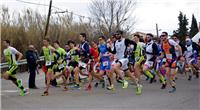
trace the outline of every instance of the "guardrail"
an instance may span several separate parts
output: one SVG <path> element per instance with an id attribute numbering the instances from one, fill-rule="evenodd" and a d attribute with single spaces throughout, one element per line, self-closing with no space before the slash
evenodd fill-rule
<path id="1" fill-rule="evenodd" d="M 8 68 L 10 66 L 6 63 L 0 63 L 0 69 Z M 27 64 L 27 60 L 25 59 L 20 60 L 18 61 L 18 65 L 23 65 Z M 44 61 L 44 56 L 40 56 L 42 57 L 39 57 L 39 61 Z"/>

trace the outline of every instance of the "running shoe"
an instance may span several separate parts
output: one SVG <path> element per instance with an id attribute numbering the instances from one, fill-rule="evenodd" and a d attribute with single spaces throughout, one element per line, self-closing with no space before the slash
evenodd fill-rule
<path id="1" fill-rule="evenodd" d="M 167 85 L 168 84 L 162 84 L 162 85 L 161 89 L 165 89 Z"/>
<path id="2" fill-rule="evenodd" d="M 108 86 L 107 89 L 108 90 L 116 91 L 115 90 L 114 85 L 110 85 L 112 86 Z"/>
<path id="3" fill-rule="evenodd" d="M 24 96 L 28 94 L 29 92 L 26 90 L 21 90 L 20 92 L 20 96 Z"/>
<path id="4" fill-rule="evenodd" d="M 142 91 L 142 85 L 138 85 L 136 88 L 136 95 L 141 95 Z"/>
<path id="5" fill-rule="evenodd" d="M 128 88 L 128 81 L 124 80 L 123 81 L 122 85 L 123 87 L 121 88 Z"/>
<path id="6" fill-rule="evenodd" d="M 48 91 L 44 91 L 44 93 L 40 96 L 48 96 L 48 94 L 49 96 Z"/>
<path id="7" fill-rule="evenodd" d="M 170 93 L 174 93 L 176 90 L 176 88 L 173 88 L 173 89 L 168 92 Z"/>

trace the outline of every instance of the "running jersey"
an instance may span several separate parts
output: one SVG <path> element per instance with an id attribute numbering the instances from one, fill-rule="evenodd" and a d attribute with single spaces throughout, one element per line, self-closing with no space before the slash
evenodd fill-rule
<path id="1" fill-rule="evenodd" d="M 152 41 L 146 44 L 146 53 L 147 61 L 154 61 L 156 59 L 155 56 L 156 55 L 158 55 L 158 49 L 157 44 L 156 44 Z"/>
<path id="2" fill-rule="evenodd" d="M 143 48 L 140 42 L 138 42 L 136 48 L 135 52 L 134 50 L 134 55 L 135 61 L 138 61 L 139 60 L 142 55 L 143 57 Z"/>
<path id="3" fill-rule="evenodd" d="M 175 59 L 176 57 L 175 47 L 178 45 L 176 42 L 171 39 L 170 38 L 167 42 L 163 42 L 162 45 L 162 50 L 164 53 L 166 58 L 169 59 Z"/>
<path id="4" fill-rule="evenodd" d="M 118 40 L 115 42 L 116 54 L 117 59 L 121 59 L 125 57 L 126 46 L 125 43 L 125 39 L 123 39 L 120 41 Z"/>
<path id="5" fill-rule="evenodd" d="M 97 49 L 93 48 L 90 48 L 90 53 L 93 58 L 95 62 L 98 62 L 99 52 L 97 47 Z"/>
<path id="6" fill-rule="evenodd" d="M 89 56 L 90 50 L 90 46 L 87 41 L 83 41 L 85 42 L 81 43 L 80 48 L 80 54 L 85 58 L 87 58 Z"/>
<path id="7" fill-rule="evenodd" d="M 112 53 L 116 54 L 116 58 L 118 59 L 122 59 L 127 57 L 126 52 L 126 50 L 129 44 L 132 45 L 130 44 L 134 45 L 134 51 L 136 48 L 137 43 L 136 45 L 136 43 L 128 39 L 123 38 L 120 40 L 118 40 L 114 42 L 114 52 Z"/>
<path id="8" fill-rule="evenodd" d="M 53 61 L 54 57 L 53 59 L 53 53 L 50 48 L 54 48 L 52 46 L 44 47 L 46 46 L 42 47 L 43 52 L 45 60 L 46 61 Z"/>
<path id="9" fill-rule="evenodd" d="M 196 57 L 198 53 L 196 52 L 198 51 L 194 44 L 187 46 L 186 44 L 186 47 L 185 45 L 186 49 L 184 53 L 185 57 L 188 58 Z"/>
<path id="10" fill-rule="evenodd" d="M 16 53 L 19 52 L 13 47 L 9 46 L 8 48 L 4 49 L 4 55 L 6 59 L 6 61 L 8 64 L 9 65 L 17 65 L 16 57 Z"/>
<path id="11" fill-rule="evenodd" d="M 74 61 L 79 62 L 80 60 L 79 53 L 77 49 L 74 48 L 70 50 L 71 61 Z"/>
<path id="12" fill-rule="evenodd" d="M 68 65 L 71 59 L 70 52 L 71 51 L 66 51 L 66 59 L 65 57 L 66 61 L 67 65 Z"/>
<path id="13" fill-rule="evenodd" d="M 109 55 L 108 51 L 107 46 L 106 44 L 100 44 L 99 47 L 100 58 L 100 62 L 105 63 L 109 63 L 110 61 Z"/>
<path id="14" fill-rule="evenodd" d="M 62 60 L 66 58 L 66 53 L 64 49 L 60 47 L 56 49 L 56 52 L 59 54 L 57 55 L 56 56 L 57 61 L 58 60 Z"/>
<path id="15" fill-rule="evenodd" d="M 193 49 L 191 44 L 190 46 L 186 46 L 187 51 L 185 51 L 185 56 L 186 58 L 190 58 L 193 54 Z"/>

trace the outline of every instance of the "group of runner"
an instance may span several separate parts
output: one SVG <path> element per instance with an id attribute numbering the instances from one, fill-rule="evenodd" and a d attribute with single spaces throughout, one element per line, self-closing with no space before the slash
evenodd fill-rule
<path id="1" fill-rule="evenodd" d="M 115 79 L 122 84 L 122 88 L 128 88 L 129 83 L 125 77 L 127 76 L 136 86 L 135 92 L 138 96 L 142 93 L 142 89 L 141 76 L 144 75 L 149 79 L 151 83 L 155 82 L 157 76 L 161 83 L 161 89 L 165 89 L 168 84 L 172 88 L 168 93 L 172 93 L 176 91 L 176 85 L 175 81 L 177 77 L 176 74 L 179 71 L 185 72 L 190 81 L 195 74 L 198 79 L 199 75 L 199 62 L 198 56 L 199 46 L 193 42 L 189 37 L 187 37 L 184 44 L 179 43 L 177 38 L 175 35 L 168 39 L 168 33 L 163 31 L 159 38 L 155 40 L 152 34 L 150 32 L 143 37 L 138 34 L 134 34 L 130 39 L 124 38 L 123 31 L 118 30 L 113 34 L 111 38 L 106 39 L 106 36 L 98 36 L 98 41 L 92 41 L 90 44 L 87 40 L 86 33 L 80 33 L 79 37 L 81 42 L 82 43 L 78 44 L 74 41 L 70 40 L 66 43 L 63 49 L 58 41 L 54 41 L 52 45 L 49 38 L 43 39 L 43 44 L 42 51 L 44 56 L 45 64 L 44 64 L 47 69 L 45 76 L 46 78 L 46 88 L 41 96 L 45 96 L 49 95 L 49 90 L 51 81 L 57 78 L 62 78 L 63 81 L 62 86 L 63 91 L 69 89 L 68 83 L 74 82 L 72 88 L 80 89 L 82 87 L 80 79 L 80 75 L 87 77 L 87 83 L 84 90 L 91 90 L 93 86 L 94 79 L 96 79 L 95 88 L 100 83 L 109 90 L 114 91 L 116 86 Z M 27 93 L 22 84 L 22 81 L 16 78 L 16 71 L 18 67 L 17 62 L 22 58 L 22 54 L 13 47 L 10 46 L 10 42 L 8 39 L 3 41 L 5 47 L 4 54 L 7 61 L 10 66 L 8 71 L 2 74 L 2 77 L 8 80 L 10 80 L 21 90 L 20 95 L 23 96 Z M 106 79 L 110 83 L 104 84 Z M 18 56 L 16 59 L 16 55 Z"/>

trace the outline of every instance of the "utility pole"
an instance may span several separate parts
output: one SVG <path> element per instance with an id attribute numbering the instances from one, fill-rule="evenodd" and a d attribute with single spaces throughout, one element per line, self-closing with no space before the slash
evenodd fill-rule
<path id="1" fill-rule="evenodd" d="M 156 31 L 157 37 L 159 37 L 158 28 L 158 24 L 156 22 Z"/>
<path id="2" fill-rule="evenodd" d="M 49 24 L 51 13 L 52 1 L 53 0 L 50 0 L 49 9 L 48 13 L 46 26 L 45 31 L 45 37 L 47 35 L 48 31 Z"/>

